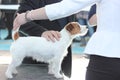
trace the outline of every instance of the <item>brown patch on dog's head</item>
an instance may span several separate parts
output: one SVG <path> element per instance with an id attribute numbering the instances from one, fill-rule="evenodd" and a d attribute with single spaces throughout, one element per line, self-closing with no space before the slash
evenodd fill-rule
<path id="1" fill-rule="evenodd" d="M 69 31 L 70 34 L 73 35 L 80 33 L 81 28 L 80 27 L 79 23 L 75 22 L 71 22 L 66 25 L 66 30 Z"/>

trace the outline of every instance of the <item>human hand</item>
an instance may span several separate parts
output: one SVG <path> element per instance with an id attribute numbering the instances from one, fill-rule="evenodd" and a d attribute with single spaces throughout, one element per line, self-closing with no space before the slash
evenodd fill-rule
<path id="1" fill-rule="evenodd" d="M 14 18 L 13 26 L 13 30 L 14 30 L 18 29 L 21 25 L 26 23 L 27 21 L 25 18 L 25 13 L 20 13 L 22 14 L 17 13 L 17 15 L 15 19 Z"/>
<path id="2" fill-rule="evenodd" d="M 49 31 L 47 31 L 43 32 L 41 36 L 44 37 L 49 41 L 55 42 L 55 40 L 59 41 L 61 37 L 61 36 L 60 32 L 51 30 Z"/>

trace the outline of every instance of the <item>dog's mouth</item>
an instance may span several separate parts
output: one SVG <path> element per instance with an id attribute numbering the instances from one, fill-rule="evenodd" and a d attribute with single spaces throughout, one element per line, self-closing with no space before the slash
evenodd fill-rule
<path id="1" fill-rule="evenodd" d="M 78 35 L 82 36 L 86 35 L 88 31 L 88 30 L 85 26 L 81 26 L 80 34 Z"/>

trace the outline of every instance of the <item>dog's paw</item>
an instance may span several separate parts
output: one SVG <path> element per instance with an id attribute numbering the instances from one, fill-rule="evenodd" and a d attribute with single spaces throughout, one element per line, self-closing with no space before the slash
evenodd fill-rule
<path id="1" fill-rule="evenodd" d="M 16 69 L 13 71 L 13 74 L 17 74 L 18 73 Z"/>
<path id="2" fill-rule="evenodd" d="M 11 78 L 9 79 L 13 78 L 12 74 L 6 72 L 6 74 L 5 72 L 6 78 Z"/>
<path id="3" fill-rule="evenodd" d="M 54 74 L 54 72 L 53 71 L 49 71 L 48 74 Z"/>
<path id="4" fill-rule="evenodd" d="M 53 75 L 57 78 L 63 78 L 63 76 L 64 75 L 58 74 Z"/>

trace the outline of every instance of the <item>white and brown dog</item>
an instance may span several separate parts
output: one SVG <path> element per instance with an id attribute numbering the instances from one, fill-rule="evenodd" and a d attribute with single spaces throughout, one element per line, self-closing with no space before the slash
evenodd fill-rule
<path id="1" fill-rule="evenodd" d="M 13 34 L 14 41 L 11 46 L 10 48 L 10 52 L 12 55 L 12 61 L 10 65 L 9 65 L 7 70 L 6 73 L 6 77 L 9 78 L 13 78 L 12 74 L 16 74 L 17 72 L 16 67 L 21 65 L 22 62 L 25 57 L 32 57 L 32 58 L 37 60 L 38 61 L 44 62 L 49 64 L 48 68 L 49 68 L 48 74 L 53 74 L 56 78 L 60 78 L 64 77 L 60 74 L 61 66 L 61 64 L 63 59 L 67 54 L 67 49 L 70 45 L 71 44 L 73 39 L 77 36 L 82 36 L 86 34 L 88 29 L 87 29 L 84 27 L 80 27 L 79 23 L 75 22 L 71 22 L 67 24 L 60 32 L 62 37 L 61 37 L 60 41 L 57 41 L 54 43 L 50 41 L 48 41 L 43 37 L 32 37 L 34 36 L 26 37 L 19 37 L 18 31 L 14 31 Z"/>

